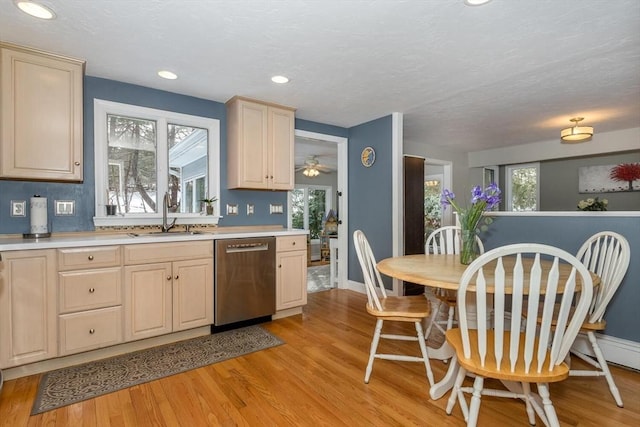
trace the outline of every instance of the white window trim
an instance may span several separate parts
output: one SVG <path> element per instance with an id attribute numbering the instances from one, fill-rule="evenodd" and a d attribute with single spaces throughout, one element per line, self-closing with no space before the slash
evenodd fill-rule
<path id="1" fill-rule="evenodd" d="M 536 206 L 538 211 L 540 208 L 540 162 L 536 162 L 532 163 L 509 165 L 505 166 L 506 196 L 506 200 L 505 207 L 506 211 L 513 211 L 512 202 L 512 171 L 516 169 L 535 168 L 536 170 Z"/>
<path id="2" fill-rule="evenodd" d="M 156 121 L 158 125 L 157 131 L 159 140 L 166 131 L 167 122 L 207 129 L 209 137 L 208 156 L 209 167 L 208 172 L 209 179 L 208 186 L 210 195 L 218 196 L 215 212 L 219 212 L 220 178 L 220 121 L 216 119 L 189 115 L 103 100 L 94 98 L 94 130 L 95 214 L 93 218 L 94 226 L 117 226 L 160 225 L 162 221 L 162 210 L 156 213 L 135 214 L 107 216 L 105 211 L 108 168 L 107 124 L 106 120 L 107 114 L 114 114 L 142 118 Z M 169 219 L 177 218 L 176 224 L 217 224 L 220 217 L 208 215 L 201 213 L 169 213 Z M 158 150 L 157 155 L 158 193 L 163 192 L 167 187 L 167 158 L 168 152 L 164 150 Z"/>

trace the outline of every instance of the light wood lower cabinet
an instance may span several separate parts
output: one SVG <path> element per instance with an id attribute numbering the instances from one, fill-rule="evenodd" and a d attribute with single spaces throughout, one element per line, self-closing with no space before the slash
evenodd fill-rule
<path id="1" fill-rule="evenodd" d="M 58 355 L 57 349 L 56 268 L 56 250 L 12 251 L 2 253 L 0 265 L 0 368 L 7 368 L 52 358 Z"/>
<path id="2" fill-rule="evenodd" d="M 276 310 L 283 310 L 301 306 L 307 304 L 307 254 L 306 235 L 288 236 L 278 237 L 276 243 Z"/>
<path id="3" fill-rule="evenodd" d="M 58 309 L 59 355 L 67 355 L 117 344 L 123 341 L 122 326 L 122 251 L 120 246 L 104 246 L 98 247 L 58 249 Z"/>
<path id="4" fill-rule="evenodd" d="M 200 242 L 188 242 L 136 245 L 128 245 L 124 247 L 124 256 L 125 264 L 133 264 L 124 266 L 125 306 L 125 319 L 124 323 L 125 341 L 130 341 L 202 326 L 213 324 L 213 244 L 210 240 Z"/>

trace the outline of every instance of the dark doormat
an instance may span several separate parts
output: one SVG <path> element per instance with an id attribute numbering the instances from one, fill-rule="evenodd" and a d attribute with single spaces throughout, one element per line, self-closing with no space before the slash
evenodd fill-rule
<path id="1" fill-rule="evenodd" d="M 200 367 L 283 344 L 282 340 L 256 325 L 205 336 L 113 357 L 44 373 L 40 382 L 37 395 L 31 413 L 33 415 L 126 388 Z"/>

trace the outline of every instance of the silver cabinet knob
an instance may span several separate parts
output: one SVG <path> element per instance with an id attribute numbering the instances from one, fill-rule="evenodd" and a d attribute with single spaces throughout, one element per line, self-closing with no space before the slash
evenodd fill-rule
<path id="1" fill-rule="evenodd" d="M 167 278 L 168 282 L 169 281 L 172 279 L 171 275 L 168 275 Z"/>
<path id="2" fill-rule="evenodd" d="M 178 280 L 179 279 L 179 275 L 176 275 L 175 278 L 175 280 Z"/>
<path id="3" fill-rule="evenodd" d="M 93 328 L 89 329 L 89 333 L 92 334 L 96 333 L 95 332 L 95 330 L 96 329 Z"/>
<path id="4" fill-rule="evenodd" d="M 76 165 L 77 166 L 81 165 L 80 164 L 80 162 L 77 161 L 73 163 Z"/>
<path id="5" fill-rule="evenodd" d="M 95 288 L 89 288 L 89 293 L 94 293 L 95 292 Z"/>
<path id="6" fill-rule="evenodd" d="M 89 262 L 90 261 L 94 260 L 94 256 L 93 255 L 89 255 L 88 258 Z"/>

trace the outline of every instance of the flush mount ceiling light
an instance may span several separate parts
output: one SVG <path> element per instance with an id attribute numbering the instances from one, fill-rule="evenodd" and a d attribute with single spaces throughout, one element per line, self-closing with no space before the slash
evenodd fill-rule
<path id="1" fill-rule="evenodd" d="M 287 77 L 279 75 L 278 75 L 271 77 L 272 82 L 280 84 L 284 84 L 289 82 L 289 80 Z"/>
<path id="2" fill-rule="evenodd" d="M 55 18 L 56 16 L 53 10 L 46 6 L 32 1 L 24 0 L 14 0 L 14 4 L 22 11 L 34 17 L 41 19 L 50 20 Z"/>
<path id="3" fill-rule="evenodd" d="M 178 78 L 178 76 L 174 73 L 170 71 L 164 70 L 160 70 L 162 71 L 158 71 L 158 75 L 163 78 L 165 79 L 174 80 Z"/>
<path id="4" fill-rule="evenodd" d="M 492 0 L 464 0 L 464 3 L 469 6 L 480 6 L 488 3 Z"/>
<path id="5" fill-rule="evenodd" d="M 561 138 L 562 142 L 567 143 L 575 143 L 584 142 L 591 139 L 593 135 L 594 131 L 593 127 L 587 126 L 579 126 L 579 123 L 585 118 L 579 117 L 576 117 L 569 120 L 574 123 L 574 126 L 566 128 L 561 131 Z"/>

